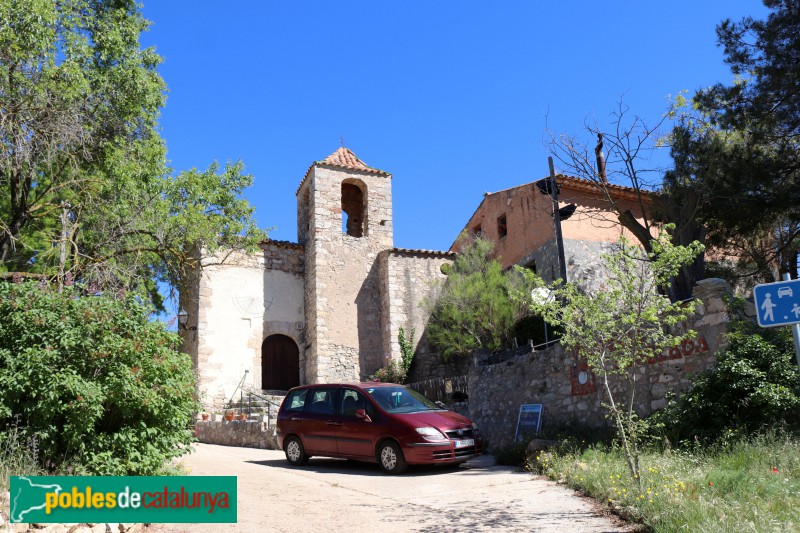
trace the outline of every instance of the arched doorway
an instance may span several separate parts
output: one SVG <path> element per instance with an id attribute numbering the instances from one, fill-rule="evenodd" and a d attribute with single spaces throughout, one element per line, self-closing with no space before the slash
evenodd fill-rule
<path id="1" fill-rule="evenodd" d="M 288 390 L 295 386 L 299 385 L 299 349 L 295 342 L 288 336 L 278 334 L 267 337 L 263 342 L 261 351 L 262 359 L 262 389 L 269 390 Z"/>

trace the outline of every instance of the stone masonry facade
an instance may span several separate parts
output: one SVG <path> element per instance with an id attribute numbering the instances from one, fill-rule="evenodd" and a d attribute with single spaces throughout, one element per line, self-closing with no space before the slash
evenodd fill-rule
<path id="1" fill-rule="evenodd" d="M 247 389 L 261 390 L 271 371 L 270 360 L 292 351 L 285 360 L 296 367 L 296 381 L 285 387 L 306 383 L 364 381 L 385 363 L 386 358 L 400 358 L 398 335 L 400 327 L 413 332 L 417 361 L 412 369 L 419 374 L 434 370 L 435 356 L 425 340 L 428 315 L 421 304 L 436 297 L 437 283 L 445 279 L 441 266 L 453 262 L 452 252 L 398 249 L 393 246 L 391 174 L 368 166 L 344 147 L 327 157 L 310 165 L 297 190 L 298 242 L 265 241 L 256 255 L 229 251 L 202 257 L 206 265 L 181 291 L 181 307 L 190 314 L 186 329 L 181 329 L 185 349 L 193 356 L 201 396 L 208 409 L 217 408 L 230 399 L 240 382 Z"/>

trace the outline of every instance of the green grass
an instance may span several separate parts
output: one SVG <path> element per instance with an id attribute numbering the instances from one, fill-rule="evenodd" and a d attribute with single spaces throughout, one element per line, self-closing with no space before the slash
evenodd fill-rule
<path id="1" fill-rule="evenodd" d="M 36 456 L 36 443 L 30 441 L 26 442 L 15 423 L 9 427 L 7 432 L 0 440 L 0 492 L 9 491 L 9 484 L 10 476 L 31 475 L 42 475 L 43 471 L 38 464 Z"/>
<path id="2" fill-rule="evenodd" d="M 537 461 L 532 457 L 529 463 L 531 470 L 567 484 L 592 496 L 612 508 L 631 521 L 640 523 L 657 532 L 689 531 L 730 532 L 779 532 L 800 530 L 800 439 L 774 434 L 743 439 L 689 452 L 674 450 L 644 452 L 641 457 L 641 489 L 630 475 L 623 455 L 619 450 L 605 446 L 596 446 L 582 450 L 541 455 Z"/>

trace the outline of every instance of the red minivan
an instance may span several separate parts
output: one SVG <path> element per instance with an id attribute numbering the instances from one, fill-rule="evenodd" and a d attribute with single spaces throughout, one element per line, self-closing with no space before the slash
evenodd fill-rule
<path id="1" fill-rule="evenodd" d="M 277 429 L 278 446 L 285 451 L 288 462 L 293 465 L 303 465 L 312 456 L 338 457 L 378 463 L 385 473 L 402 474 L 410 464 L 453 464 L 465 461 L 480 454 L 482 440 L 477 426 L 466 417 L 444 409 L 417 391 L 398 384 L 371 382 L 352 384 L 321 384 L 301 386 L 290 390 L 282 403 L 278 416 Z"/>

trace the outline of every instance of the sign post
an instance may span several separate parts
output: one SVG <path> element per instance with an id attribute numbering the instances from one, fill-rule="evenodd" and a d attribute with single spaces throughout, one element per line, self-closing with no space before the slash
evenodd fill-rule
<path id="1" fill-rule="evenodd" d="M 754 299 L 758 323 L 762 327 L 792 326 L 796 355 L 799 366 L 800 364 L 800 280 L 791 280 L 789 273 L 783 275 L 783 281 L 765 284 L 756 285 L 753 290 Z"/>

